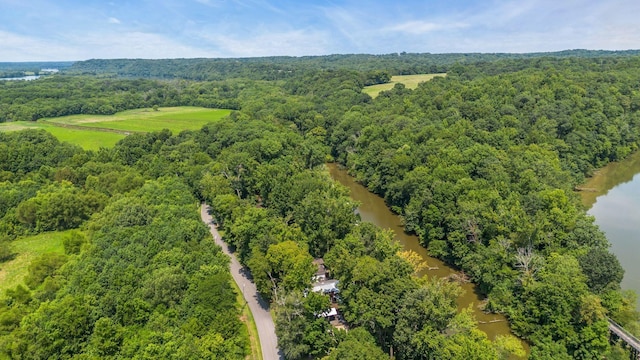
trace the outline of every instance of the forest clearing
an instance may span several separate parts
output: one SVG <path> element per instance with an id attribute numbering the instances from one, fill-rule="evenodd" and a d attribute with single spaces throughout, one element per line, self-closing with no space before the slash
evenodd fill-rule
<path id="1" fill-rule="evenodd" d="M 411 89 L 417 88 L 418 84 L 428 81 L 438 76 L 442 77 L 446 76 L 446 73 L 436 73 L 432 74 L 427 74 L 405 75 L 396 75 L 391 77 L 391 81 L 387 83 L 367 86 L 363 89 L 363 92 L 369 95 L 373 98 L 377 97 L 380 92 L 392 89 L 397 83 L 404 84 L 406 88 Z"/>

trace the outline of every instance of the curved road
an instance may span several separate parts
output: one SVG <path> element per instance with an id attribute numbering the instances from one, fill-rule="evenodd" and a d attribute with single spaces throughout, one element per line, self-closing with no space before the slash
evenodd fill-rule
<path id="1" fill-rule="evenodd" d="M 201 207 L 201 218 L 209 227 L 211 233 L 216 243 L 222 247 L 223 252 L 231 258 L 230 267 L 230 271 L 234 280 L 243 293 L 243 295 L 252 313 L 257 329 L 263 356 L 263 360 L 271 360 L 284 359 L 278 349 L 274 323 L 269 312 L 269 304 L 264 301 L 260 296 L 254 283 L 249 280 L 247 276 L 248 271 L 241 266 L 235 256 L 230 252 L 227 244 L 222 241 L 216 227 L 212 222 L 212 218 L 209 212 L 209 206 L 203 203 Z"/>

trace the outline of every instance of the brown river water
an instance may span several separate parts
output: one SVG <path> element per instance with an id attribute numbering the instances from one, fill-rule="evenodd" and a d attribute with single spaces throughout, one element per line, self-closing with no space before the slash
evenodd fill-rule
<path id="1" fill-rule="evenodd" d="M 447 265 L 440 260 L 430 256 L 425 248 L 420 244 L 417 236 L 405 233 L 400 217 L 389 209 L 382 198 L 368 191 L 366 187 L 358 183 L 344 170 L 339 168 L 337 164 L 333 163 L 327 165 L 330 174 L 333 179 L 350 189 L 351 198 L 361 203 L 358 209 L 363 222 L 370 222 L 382 228 L 394 230 L 395 238 L 405 249 L 414 251 L 424 259 L 432 270 L 425 270 L 419 275 L 424 276 L 445 277 L 458 272 L 453 268 Z M 483 299 L 475 292 L 475 285 L 471 283 L 462 283 L 463 293 L 458 300 L 458 309 L 466 308 L 471 304 L 480 329 L 486 333 L 490 339 L 494 339 L 497 335 L 511 334 L 509 325 L 505 317 L 499 314 L 489 314 L 482 311 L 479 307 Z M 523 341 L 523 346 L 528 351 L 528 346 Z"/>

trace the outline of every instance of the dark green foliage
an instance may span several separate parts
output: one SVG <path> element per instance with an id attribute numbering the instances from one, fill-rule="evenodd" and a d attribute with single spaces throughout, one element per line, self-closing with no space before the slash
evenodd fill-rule
<path id="1" fill-rule="evenodd" d="M 281 294 L 276 303 L 276 333 L 278 337 L 278 344 L 287 359 L 293 360 L 306 358 L 310 355 L 320 357 L 327 355 L 332 347 L 336 345 L 338 339 L 333 333 L 327 320 L 316 315 L 328 310 L 328 306 L 324 308 L 315 308 L 321 295 L 304 297 L 298 292 L 291 292 L 286 294 Z"/>
<path id="2" fill-rule="evenodd" d="M 18 331 L 13 356 L 28 359 L 45 359 L 53 357 L 68 358 L 81 353 L 86 349 L 87 342 L 92 332 L 95 319 L 92 312 L 91 297 L 86 297 L 68 295 L 54 302 L 45 302 L 35 312 L 24 318 Z"/>
<path id="3" fill-rule="evenodd" d="M 33 288 L 44 282 L 37 295 L 41 303 L 35 303 L 32 311 L 4 341 L 8 344 L 3 350 L 14 357 L 31 358 L 48 358 L 77 356 L 124 357 L 143 356 L 149 358 L 156 356 L 176 356 L 180 358 L 202 358 L 224 354 L 225 359 L 243 359 L 247 350 L 247 340 L 238 317 L 235 293 L 231 287 L 226 259 L 214 245 L 205 227 L 197 217 L 197 204 L 186 186 L 176 178 L 166 178 L 147 183 L 129 196 L 116 198 L 88 226 L 91 230 L 91 244 L 62 272 L 57 270 L 66 259 L 64 255 L 49 254 L 33 262 L 26 283 Z M 72 233 L 65 245 L 67 251 L 75 253 L 84 240 L 80 234 Z M 11 313 L 0 311 L 0 317 Z M 62 276 L 63 282 L 52 281 Z"/>
<path id="4" fill-rule="evenodd" d="M 14 255 L 14 254 L 8 241 L 4 240 L 0 240 L 0 263 L 13 259 Z"/>
<path id="5" fill-rule="evenodd" d="M 53 276 L 58 269 L 65 263 L 67 259 L 65 255 L 53 253 L 47 253 L 32 261 L 32 262 L 29 266 L 29 273 L 25 280 L 25 284 L 28 285 L 31 289 L 35 289 L 39 285 L 49 276 Z"/>
<path id="6" fill-rule="evenodd" d="M 18 132 L 0 132 L 0 171 L 5 171 L 13 173 L 17 178 L 27 173 L 40 169 L 43 166 L 49 166 L 54 167 L 60 165 L 69 160 L 75 155 L 82 151 L 80 148 L 66 143 L 61 143 L 51 134 L 43 130 L 27 130 Z"/>
<path id="7" fill-rule="evenodd" d="M 388 356 L 377 347 L 376 348 L 374 338 L 367 332 L 363 329 L 359 328 L 348 332 L 344 341 L 333 351 L 331 353 L 329 357 L 330 360 L 381 360 L 388 359 Z"/>
<path id="8" fill-rule="evenodd" d="M 587 284 L 592 291 L 596 293 L 601 293 L 607 290 L 615 290 L 622 280 L 624 274 L 624 270 L 615 256 L 605 249 L 595 248 L 579 258 L 580 265 L 584 274 L 587 276 Z"/>
<path id="9" fill-rule="evenodd" d="M 193 105 L 238 108 L 227 120 L 173 136 L 169 131 L 127 137 L 115 147 L 90 154 L 61 143 L 40 131 L 0 135 L 0 229 L 10 239 L 27 232 L 69 228 L 85 225 L 90 242 L 65 267 L 34 267 L 33 294 L 17 287 L 0 308 L 0 348 L 11 357 L 219 358 L 238 359 L 247 355 L 247 343 L 231 287 L 227 264 L 197 216 L 197 202 L 207 200 L 226 239 L 250 270 L 262 295 L 275 301 L 279 344 L 287 358 L 382 358 L 392 351 L 398 359 L 494 359 L 507 356 L 512 344 L 501 338 L 491 345 L 467 311 L 455 312 L 456 285 L 414 279 L 412 266 L 400 255 L 391 233 L 357 221 L 354 205 L 343 188 L 332 183 L 320 166 L 334 157 L 371 190 L 381 195 L 431 252 L 465 271 L 488 298 L 487 309 L 506 313 L 514 331 L 532 342 L 532 359 L 594 358 L 616 353 L 608 344 L 605 314 L 633 329 L 638 317 L 633 296 L 618 291 L 622 270 L 607 249 L 606 240 L 579 204 L 572 188 L 594 169 L 628 155 L 640 146 L 640 63 L 634 53 L 608 53 L 573 51 L 554 54 L 339 55 L 301 58 L 157 60 L 94 60 L 78 64 L 73 71 L 165 78 L 174 76 L 215 80 L 204 82 L 141 80 L 60 76 L 30 84 L 0 84 L 0 120 L 37 118 L 54 114 L 111 112 L 140 106 Z M 317 294 L 301 295 L 311 285 L 312 257 L 322 257 L 340 283 L 341 311 L 353 329 L 347 334 L 333 330 L 317 313 L 328 309 L 327 299 Z M 434 79 L 411 91 L 400 84 L 372 99 L 360 91 L 365 84 L 388 81 L 388 75 L 446 71 L 449 76 Z M 67 240 L 66 252 L 76 254 L 82 240 Z"/>
<path id="10" fill-rule="evenodd" d="M 42 118 L 81 114 L 92 114 L 109 115 L 124 110 L 157 106 L 198 106 L 212 108 L 239 109 L 239 104 L 236 99 L 246 83 L 230 81 L 222 82 L 212 82 L 205 84 L 180 81 L 171 82 L 152 80 L 141 80 L 103 79 L 75 76 L 55 76 L 32 82 L 6 81 L 0 82 L 0 122 L 13 121 L 34 121 Z"/>
<path id="11" fill-rule="evenodd" d="M 504 61 L 453 67 L 446 78 L 437 78 L 409 91 L 400 86 L 383 93 L 371 103 L 351 108 L 329 132 L 334 154 L 370 190 L 383 196 L 390 207 L 402 215 L 407 230 L 416 233 L 433 254 L 463 269 L 489 298 L 489 308 L 507 313 L 515 332 L 537 344 L 547 337 L 563 342 L 568 356 L 591 358 L 607 351 L 606 330 L 602 328 L 604 313 L 600 299 L 587 294 L 619 289 L 622 269 L 606 250 L 606 239 L 584 212 L 572 190 L 594 169 L 625 156 L 640 146 L 639 108 L 631 105 L 638 92 L 638 57 L 623 58 L 558 60 L 554 58 Z M 549 269 L 557 267 L 557 261 L 566 263 L 562 271 L 554 270 L 556 275 L 547 277 Z"/>
<path id="12" fill-rule="evenodd" d="M 88 219 L 91 214 L 102 209 L 107 200 L 105 195 L 91 191 L 85 193 L 68 183 L 65 182 L 61 183 L 55 183 L 47 187 L 40 190 L 35 197 L 29 199 L 19 204 L 16 209 L 16 216 L 19 221 L 37 232 L 68 229 L 77 227 L 84 221 Z"/>
<path id="13" fill-rule="evenodd" d="M 275 57 L 216 59 L 163 59 L 157 60 L 135 59 L 116 59 L 110 60 L 98 59 L 76 62 L 65 72 L 75 74 L 107 74 L 125 77 L 176 78 L 199 80 L 214 80 L 230 78 L 246 78 L 268 80 L 276 80 L 294 77 L 304 72 L 319 69 L 347 69 L 375 73 L 384 69 L 392 74 L 406 74 L 437 73 L 457 70 L 454 65 L 464 63 L 488 63 L 487 69 L 495 71 L 493 65 L 498 60 L 507 58 L 505 67 L 512 71 L 524 67 L 532 66 L 530 62 L 525 62 L 521 59 L 532 58 L 536 60 L 549 58 L 606 57 L 616 58 L 626 56 L 638 55 L 638 50 L 617 51 L 568 50 L 556 52 L 520 54 L 498 53 L 494 54 L 468 53 L 435 54 L 401 53 L 378 55 L 360 54 L 295 57 L 279 56 Z"/>

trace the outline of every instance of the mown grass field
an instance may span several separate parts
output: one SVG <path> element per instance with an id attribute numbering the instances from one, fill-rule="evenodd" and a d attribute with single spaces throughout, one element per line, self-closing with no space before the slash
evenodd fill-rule
<path id="1" fill-rule="evenodd" d="M 54 135 L 58 140 L 75 144 L 80 146 L 86 150 L 97 150 L 101 147 L 111 147 L 116 144 L 119 140 L 125 137 L 125 135 L 111 132 L 106 132 L 89 129 L 75 129 L 65 128 L 42 122 L 21 121 L 21 122 L 0 123 L 0 131 L 17 131 L 27 129 L 43 129 Z"/>
<path id="2" fill-rule="evenodd" d="M 439 73 L 435 74 L 429 74 L 407 75 L 402 75 L 392 76 L 390 83 L 380 84 L 365 87 L 362 91 L 369 95 L 373 98 L 377 97 L 380 92 L 383 91 L 392 89 L 396 83 L 400 83 L 404 84 L 407 88 L 412 89 L 417 88 L 418 84 L 422 82 L 428 81 L 438 76 L 443 77 L 447 75 L 444 73 Z"/>
<path id="3" fill-rule="evenodd" d="M 62 241 L 72 230 L 67 231 L 42 233 L 34 236 L 17 239 L 10 244 L 12 251 L 17 255 L 11 260 L 0 264 L 0 294 L 5 292 L 7 289 L 12 288 L 20 284 L 24 285 L 23 281 L 28 272 L 28 268 L 31 262 L 39 256 L 46 253 L 64 253 L 63 243 Z"/>
<path id="4" fill-rule="evenodd" d="M 75 115 L 53 118 L 46 118 L 35 122 L 25 121 L 5 123 L 0 123 L 0 131 L 17 131 L 25 129 L 44 129 L 52 134 L 61 141 L 67 142 L 78 145 L 87 150 L 97 150 L 102 147 L 112 147 L 120 140 L 125 137 L 127 132 L 149 132 L 169 129 L 174 135 L 184 130 L 198 130 L 207 123 L 218 121 L 230 114 L 231 110 L 221 109 L 213 109 L 194 107 L 170 107 L 168 108 L 160 108 L 156 111 L 149 108 L 131 110 L 117 113 L 113 115 Z"/>
<path id="5" fill-rule="evenodd" d="M 156 111 L 150 108 L 130 110 L 117 113 L 113 115 L 76 115 L 53 118 L 43 119 L 45 122 L 94 128 L 112 129 L 121 131 L 146 132 L 159 131 L 165 129 L 169 129 L 172 133 L 176 134 L 184 130 L 198 130 L 207 123 L 217 121 L 225 117 L 230 114 L 231 110 L 221 109 L 213 109 L 194 107 L 171 107 L 167 108 L 160 108 Z"/>

